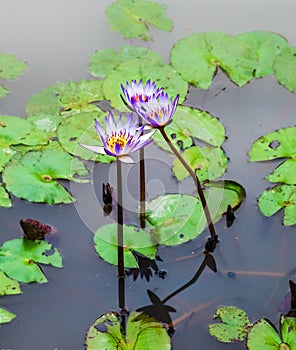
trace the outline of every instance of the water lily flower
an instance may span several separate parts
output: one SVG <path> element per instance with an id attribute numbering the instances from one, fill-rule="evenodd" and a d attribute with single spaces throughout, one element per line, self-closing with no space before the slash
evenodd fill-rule
<path id="1" fill-rule="evenodd" d="M 128 155 L 131 153 L 136 151 L 150 143 L 152 140 L 151 136 L 154 132 L 143 134 L 144 126 L 138 128 L 138 122 L 134 122 L 133 112 L 127 117 L 125 122 L 123 122 L 122 115 L 120 115 L 117 123 L 115 121 L 111 111 L 105 119 L 106 132 L 99 122 L 95 118 L 95 128 L 99 135 L 104 146 L 95 146 L 80 144 L 80 145 L 93 152 L 101 154 L 105 154 L 116 157 L 119 160 L 126 163 L 134 163 L 133 159 Z"/>
<path id="2" fill-rule="evenodd" d="M 150 99 L 158 97 L 163 90 L 163 88 L 157 88 L 155 82 L 151 82 L 149 79 L 144 85 L 141 79 L 137 84 L 137 80 L 132 80 L 131 83 L 127 82 L 125 88 L 121 83 L 121 88 L 124 94 L 124 97 L 121 95 L 122 100 L 127 107 L 133 111 L 138 107 L 139 107 L 143 104 L 147 103 Z"/>
<path id="3" fill-rule="evenodd" d="M 174 100 L 168 98 L 168 94 L 162 91 L 159 96 L 155 96 L 148 101 L 145 105 L 143 104 L 136 108 L 136 112 L 144 121 L 150 125 L 155 128 L 163 127 L 170 123 L 175 112 L 178 103 L 179 97 L 179 93 Z"/>

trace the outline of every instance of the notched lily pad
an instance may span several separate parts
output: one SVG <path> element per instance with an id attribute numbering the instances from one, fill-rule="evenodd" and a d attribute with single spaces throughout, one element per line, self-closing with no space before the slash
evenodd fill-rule
<path id="1" fill-rule="evenodd" d="M 126 335 L 122 334 L 119 315 L 114 312 L 110 312 L 99 317 L 89 329 L 86 336 L 86 350 L 93 350 L 101 349 L 108 350 L 118 349 L 127 350 L 153 350 L 157 349 L 168 350 L 171 348 L 170 343 L 170 339 L 164 326 L 153 318 L 147 316 L 136 312 L 131 312 L 128 317 L 126 328 Z"/>
<path id="2" fill-rule="evenodd" d="M 4 79 L 11 80 L 15 79 L 21 75 L 23 74 L 23 73 L 27 68 L 27 64 L 23 61 L 17 59 L 15 55 L 6 53 L 0 53 L 0 79 Z"/>
<path id="3" fill-rule="evenodd" d="M 296 224 L 296 185 L 289 185 L 283 184 L 268 189 L 262 192 L 258 200 L 258 206 L 263 215 L 268 217 L 274 215 L 278 211 L 284 207 L 284 219 L 283 223 L 287 226 Z"/>
<path id="4" fill-rule="evenodd" d="M 292 92 L 296 90 L 296 47 L 284 47 L 281 51 L 276 57 L 273 66 L 274 74 L 280 84 L 284 86 Z"/>
<path id="5" fill-rule="evenodd" d="M 218 309 L 214 315 L 214 319 L 218 319 L 223 323 L 209 324 L 209 333 L 220 341 L 222 342 L 229 343 L 235 340 L 242 341 L 246 338 L 250 324 L 249 320 L 246 313 L 241 309 L 231 306 L 223 306 Z"/>
<path id="6" fill-rule="evenodd" d="M 15 239 L 5 242 L 0 249 L 0 262 L 1 270 L 10 277 L 20 282 L 28 283 L 33 282 L 44 283 L 48 281 L 38 265 L 38 263 L 50 265 L 57 267 L 62 267 L 62 258 L 57 249 L 52 247 L 52 245 L 44 241 L 33 241 L 23 238 Z"/>
<path id="7" fill-rule="evenodd" d="M 93 103 L 104 99 L 102 88 L 102 81 L 96 80 L 82 80 L 77 82 L 70 81 L 66 83 L 58 83 L 48 87 L 31 97 L 26 107 L 26 113 L 29 115 L 43 114 L 54 115 L 59 115 L 66 116 L 84 111 L 100 111 L 99 107 Z"/>
<path id="8" fill-rule="evenodd" d="M 285 161 L 278 166 L 274 171 L 274 172 L 266 177 L 270 182 L 276 182 L 280 183 L 281 182 L 287 184 L 296 184 L 296 158 L 292 158 Z"/>
<path id="9" fill-rule="evenodd" d="M 150 0 L 140 0 L 136 1 L 130 0 L 117 0 L 107 7 L 106 11 L 111 29 L 120 33 L 125 38 L 134 38 L 146 40 L 152 40 L 152 39 L 148 31 L 149 26 L 155 27 L 159 29 L 167 32 L 171 30 L 173 26 L 173 21 L 165 15 L 166 6 Z"/>
<path id="10" fill-rule="evenodd" d="M 148 232 L 141 230 L 137 230 L 136 227 L 132 226 L 123 225 L 124 258 L 126 268 L 134 268 L 139 267 L 135 257 L 131 250 L 133 250 L 140 253 L 145 256 L 151 259 L 155 259 L 156 251 L 156 247 L 153 242 Z M 117 266 L 117 224 L 109 224 L 103 226 L 97 230 L 94 236 L 94 240 L 96 252 L 100 255 L 100 257 L 109 263 Z"/>
<path id="11" fill-rule="evenodd" d="M 2 308 L 0 308 L 0 324 L 7 323 L 11 322 L 16 316 L 16 315 Z"/>
<path id="12" fill-rule="evenodd" d="M 11 295 L 20 294 L 22 293 L 19 282 L 10 278 L 6 276 L 4 272 L 0 271 L 0 296 L 7 295 Z"/>
<path id="13" fill-rule="evenodd" d="M 89 173 L 82 162 L 65 152 L 50 150 L 43 151 L 45 152 L 34 151 L 26 153 L 24 156 L 19 155 L 15 155 L 9 164 L 5 168 L 3 172 L 3 180 L 8 191 L 18 197 L 34 202 L 42 202 L 50 204 L 69 203 L 75 201 L 68 191 L 55 180 L 60 179 L 64 179 L 79 182 L 84 182 L 88 180 L 76 178 L 75 175 L 81 176 L 85 176 Z"/>

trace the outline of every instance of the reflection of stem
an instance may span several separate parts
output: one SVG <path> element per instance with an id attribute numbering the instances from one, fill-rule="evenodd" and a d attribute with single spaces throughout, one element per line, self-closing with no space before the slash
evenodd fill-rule
<path id="1" fill-rule="evenodd" d="M 167 135 L 164 129 L 164 127 L 160 127 L 159 129 L 163 137 L 173 152 L 185 168 L 189 173 L 193 179 L 195 183 L 205 214 L 208 226 L 210 231 L 211 237 L 215 237 L 217 236 L 215 230 L 211 217 L 201 185 L 197 175 L 196 174 L 191 168 L 182 156 L 175 147 Z"/>
<path id="2" fill-rule="evenodd" d="M 140 152 L 140 226 L 143 230 L 145 228 L 146 212 L 145 214 L 146 208 L 145 204 L 146 198 L 146 193 L 145 174 L 145 165 L 144 152 L 144 148 L 141 148 L 139 152 Z M 142 124 L 142 120 L 139 116 L 139 126 L 143 125 Z"/>
<path id="3" fill-rule="evenodd" d="M 125 302 L 124 279 L 124 259 L 123 236 L 123 218 L 122 195 L 122 182 L 121 165 L 121 161 L 117 159 L 117 192 L 118 196 L 117 200 L 118 204 L 118 220 L 117 225 L 118 229 L 117 233 L 118 255 L 118 276 L 119 282 L 118 286 L 119 298 L 119 307 L 122 311 L 125 307 Z"/>

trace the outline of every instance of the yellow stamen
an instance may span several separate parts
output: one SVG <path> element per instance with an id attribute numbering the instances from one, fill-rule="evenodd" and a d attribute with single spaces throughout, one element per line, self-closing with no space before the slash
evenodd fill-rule
<path id="1" fill-rule="evenodd" d="M 108 146 L 109 150 L 114 153 L 115 144 L 117 143 L 120 147 L 121 149 L 125 149 L 124 148 L 127 144 L 133 137 L 128 133 L 124 133 L 121 131 L 118 133 L 116 132 L 109 136 L 106 141 Z"/>

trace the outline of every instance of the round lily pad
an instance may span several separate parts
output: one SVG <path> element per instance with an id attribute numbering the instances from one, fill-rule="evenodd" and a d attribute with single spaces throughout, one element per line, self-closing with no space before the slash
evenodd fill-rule
<path id="1" fill-rule="evenodd" d="M 274 74 L 280 84 L 284 86 L 292 92 L 296 90 L 296 47 L 284 47 L 281 51 L 276 57 L 273 66 Z"/>
<path id="2" fill-rule="evenodd" d="M 137 230 L 136 227 L 132 226 L 123 225 L 124 258 L 124 266 L 127 268 L 134 268 L 139 267 L 137 262 L 131 250 L 136 251 L 146 256 L 151 259 L 155 259 L 156 247 L 153 243 L 151 237 L 148 232 L 141 230 Z M 97 230 L 94 236 L 95 249 L 101 258 L 113 265 L 117 265 L 117 224 L 109 224 L 103 226 Z"/>
<path id="3" fill-rule="evenodd" d="M 249 350 L 255 350 L 259 349 L 264 350 L 276 350 L 281 349 L 279 346 L 282 342 L 280 337 L 276 330 L 268 320 L 262 319 L 254 325 L 248 335 L 247 345 Z M 292 350 L 287 348 L 286 350 Z"/>
<path id="4" fill-rule="evenodd" d="M 77 156 L 81 157 L 82 159 L 98 161 L 104 163 L 109 163 L 116 158 L 106 155 L 98 154 L 88 150 L 84 147 L 79 145 L 79 143 L 89 145 L 102 146 L 102 142 L 94 127 L 94 119 L 96 119 L 104 125 L 105 121 L 105 115 L 92 112 L 86 112 L 73 115 L 63 120 L 62 124 L 58 127 L 58 138 L 60 143 L 65 150 L 71 154 Z"/>
<path id="5" fill-rule="evenodd" d="M 15 79 L 21 75 L 22 75 L 25 70 L 27 69 L 27 65 L 26 63 L 22 61 L 17 59 L 15 55 L 6 53 L 0 53 L 0 79 L 6 79 L 10 80 Z"/>
<path id="6" fill-rule="evenodd" d="M 14 156 L 10 163 L 6 166 L 3 172 L 3 180 L 7 189 L 16 196 L 34 202 L 42 202 L 50 204 L 66 203 L 70 203 L 75 200 L 67 190 L 56 181 L 58 179 L 65 179 L 73 181 L 82 182 L 87 180 L 85 180 L 74 177 L 76 175 L 85 177 L 88 173 L 82 162 L 65 152 L 50 150 L 43 151 L 45 152 L 34 151 L 26 153 L 24 156 L 18 155 Z"/>

